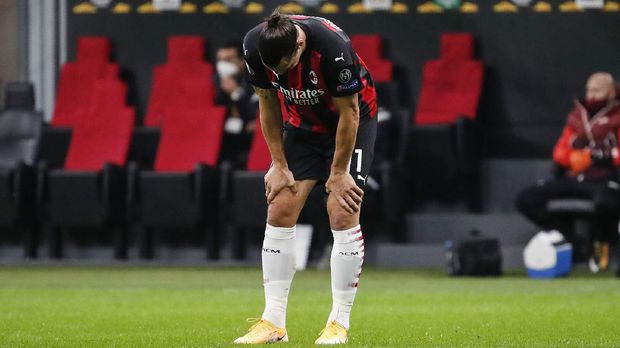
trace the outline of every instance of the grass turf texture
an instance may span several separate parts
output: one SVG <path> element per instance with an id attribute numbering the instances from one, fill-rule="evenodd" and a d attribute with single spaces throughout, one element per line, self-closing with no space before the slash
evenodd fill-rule
<path id="1" fill-rule="evenodd" d="M 260 269 L 117 267 L 38 267 L 0 267 L 0 347 L 225 347 L 248 328 L 245 318 L 261 315 L 263 304 Z M 593 276 L 582 273 L 561 280 L 535 281 L 518 275 L 494 279 L 468 278 L 450 279 L 441 272 L 421 271 L 388 271 L 367 269 L 363 274 L 353 315 L 349 346 L 418 347 L 426 346 L 441 347 L 504 346 L 509 347 L 592 346 L 611 347 L 620 345 L 620 281 L 609 274 Z M 331 306 L 331 298 L 328 272 L 307 271 L 297 273 L 289 303 L 288 327 L 291 347 L 310 347 L 323 326 Z"/>

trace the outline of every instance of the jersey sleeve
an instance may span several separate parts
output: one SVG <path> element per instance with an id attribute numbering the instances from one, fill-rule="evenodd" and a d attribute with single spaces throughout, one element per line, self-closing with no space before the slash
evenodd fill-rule
<path id="1" fill-rule="evenodd" d="M 258 32 L 255 28 L 246 34 L 243 44 L 244 58 L 246 64 L 248 81 L 252 85 L 260 88 L 269 89 L 274 88 L 267 76 L 264 66 L 263 66 L 257 46 L 258 38 Z"/>
<path id="2" fill-rule="evenodd" d="M 329 92 L 332 96 L 337 97 L 352 95 L 358 93 L 364 88 L 360 70 L 360 63 L 353 49 L 350 41 L 344 41 L 345 40 L 334 40 L 334 44 L 330 48 L 324 55 L 323 60 L 323 75 L 325 76 Z"/>

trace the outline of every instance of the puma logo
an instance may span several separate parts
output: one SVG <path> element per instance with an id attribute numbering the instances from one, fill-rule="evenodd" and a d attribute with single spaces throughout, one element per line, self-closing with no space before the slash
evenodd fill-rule
<path id="1" fill-rule="evenodd" d="M 357 176 L 358 180 L 360 180 L 364 182 L 365 185 L 367 177 L 368 176 L 364 177 L 362 177 L 364 176 L 358 174 Z"/>
<path id="2" fill-rule="evenodd" d="M 337 61 L 342 60 L 344 62 L 345 60 L 343 56 L 344 54 L 345 53 L 341 52 L 341 56 L 340 57 L 336 57 L 335 60 L 335 62 L 339 62 Z"/>

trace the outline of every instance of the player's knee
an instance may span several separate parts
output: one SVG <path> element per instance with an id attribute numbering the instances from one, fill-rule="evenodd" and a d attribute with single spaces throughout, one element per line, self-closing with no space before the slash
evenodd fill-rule
<path id="1" fill-rule="evenodd" d="M 345 230 L 355 226 L 358 224 L 356 217 L 356 214 L 351 214 L 347 212 L 342 209 L 333 209 L 329 211 L 329 215 L 330 225 L 331 229 L 339 231 L 340 230 Z"/>
<path id="2" fill-rule="evenodd" d="M 267 223 L 273 226 L 280 227 L 290 227 L 296 224 L 296 217 L 293 211 L 290 207 L 283 203 L 275 201 L 268 205 L 268 210 Z"/>

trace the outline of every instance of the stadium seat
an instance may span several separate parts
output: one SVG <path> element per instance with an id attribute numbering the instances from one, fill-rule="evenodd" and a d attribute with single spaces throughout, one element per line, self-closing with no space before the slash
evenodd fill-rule
<path id="1" fill-rule="evenodd" d="M 191 65 L 197 63 L 203 62 L 205 58 L 205 49 L 206 41 L 203 37 L 187 35 L 185 36 L 181 35 L 168 38 L 167 65 L 183 66 L 189 64 Z"/>
<path id="2" fill-rule="evenodd" d="M 161 129 L 161 133 L 153 170 L 145 170 L 137 165 L 130 166 L 129 183 L 130 218 L 133 223 L 141 225 L 140 238 L 140 257 L 145 258 L 153 258 L 153 230 L 174 227 L 192 227 L 206 232 L 207 256 L 212 259 L 218 258 L 219 248 L 217 235 L 219 218 L 218 201 L 219 195 L 217 166 L 226 109 L 219 107 L 193 109 L 178 105 L 168 112 Z"/>
<path id="3" fill-rule="evenodd" d="M 25 255 L 33 258 L 37 256 L 37 233 L 35 204 L 36 190 L 36 178 L 34 165 L 36 152 L 42 126 L 42 113 L 34 111 L 34 97 L 33 86 L 29 83 L 19 82 L 7 83 L 5 90 L 6 109 L 0 113 L 0 212 L 0 226 L 27 228 L 27 232 L 24 239 Z"/>
<path id="4" fill-rule="evenodd" d="M 383 55 L 383 40 L 381 36 L 377 34 L 355 34 L 350 37 L 353 46 L 356 51 L 364 60 L 369 61 L 373 61 L 382 59 Z"/>
<path id="5" fill-rule="evenodd" d="M 351 41 L 354 48 L 358 54 L 365 63 L 372 74 L 373 80 L 377 83 L 389 82 L 393 80 L 393 65 L 391 61 L 383 57 L 383 40 L 380 35 L 372 34 L 351 35 Z"/>
<path id="6" fill-rule="evenodd" d="M 394 79 L 393 65 L 390 60 L 383 58 L 384 49 L 382 36 L 374 34 L 358 34 L 351 36 L 352 45 L 369 70 L 376 88 L 379 107 L 395 110 L 398 108 L 398 90 L 397 83 Z"/>
<path id="7" fill-rule="evenodd" d="M 95 82 L 99 80 L 118 80 L 119 72 L 119 66 L 109 62 L 111 50 L 110 42 L 105 37 L 81 37 L 78 43 L 77 58 L 74 62 L 65 63 L 61 69 L 59 79 L 56 101 L 51 124 L 55 126 L 72 127 L 77 121 L 80 116 L 92 103 L 94 99 L 93 94 Z"/>
<path id="8" fill-rule="evenodd" d="M 204 61 L 204 51 L 205 41 L 202 37 L 188 36 L 175 36 L 168 39 L 168 57 L 166 63 L 154 68 L 150 99 L 144 121 L 145 125 L 151 127 L 160 127 L 165 117 L 166 110 L 171 110 L 170 105 L 178 104 L 180 99 L 194 107 L 202 107 L 206 104 L 213 105 L 215 93 L 211 80 L 213 69 L 212 65 Z M 192 94 L 194 98 L 188 98 L 188 93 Z"/>
<path id="9" fill-rule="evenodd" d="M 107 64 L 110 60 L 112 49 L 110 41 L 106 37 L 100 36 L 86 36 L 78 38 L 78 45 L 76 55 L 76 61 L 82 63 L 90 62 L 102 64 Z"/>
<path id="10" fill-rule="evenodd" d="M 443 34 L 441 40 L 441 59 L 428 62 L 424 65 L 422 85 L 414 122 L 419 125 L 453 124 L 460 117 L 471 119 L 476 118 L 479 99 L 482 88 L 483 70 L 482 62 L 473 59 L 473 38 L 470 34 L 459 33 L 455 34 Z"/>
<path id="11" fill-rule="evenodd" d="M 257 116 L 256 123 L 256 127 L 250 148 L 248 156 L 247 166 L 247 170 L 252 172 L 267 171 L 271 164 L 271 156 L 266 142 L 263 134 L 259 116 Z"/>
<path id="12" fill-rule="evenodd" d="M 477 109 L 483 81 L 483 63 L 473 59 L 473 37 L 466 33 L 448 33 L 441 36 L 441 46 L 440 59 L 428 62 L 424 66 L 420 94 L 408 140 L 405 162 L 412 168 L 412 179 L 415 186 L 413 195 L 423 200 L 435 198 L 439 201 L 452 201 L 456 198 L 466 200 L 469 210 L 479 210 L 479 184 L 477 180 L 479 168 L 479 156 L 477 147 L 476 124 Z"/>
<path id="13" fill-rule="evenodd" d="M 126 91 L 126 87 L 121 81 L 100 81 L 95 83 L 94 91 L 95 99 L 92 105 L 74 126 L 68 151 L 63 169 L 49 169 L 44 166 L 39 167 L 39 179 L 41 186 L 38 201 L 48 225 L 48 244 L 50 257 L 59 258 L 63 257 L 63 247 L 62 236 L 64 227 L 95 227 L 115 229 L 115 240 L 114 257 L 121 259 L 127 258 L 126 228 L 124 223 L 125 201 L 125 172 L 123 168 L 126 163 L 132 131 L 135 123 L 135 110 L 124 105 L 124 98 L 119 97 L 120 91 Z"/>

